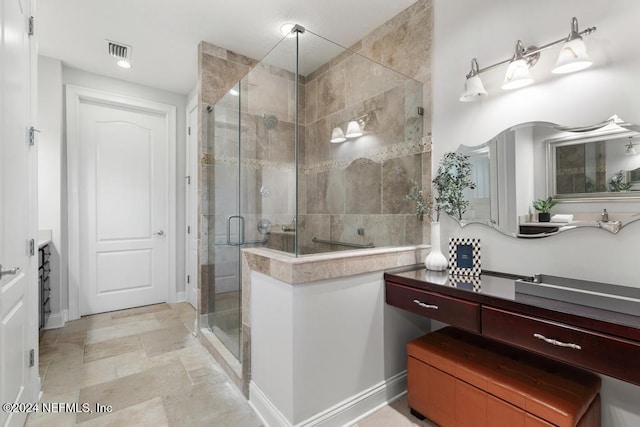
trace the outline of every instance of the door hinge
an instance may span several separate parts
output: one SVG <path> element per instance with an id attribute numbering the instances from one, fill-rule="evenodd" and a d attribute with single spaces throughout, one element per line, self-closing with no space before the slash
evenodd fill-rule
<path id="1" fill-rule="evenodd" d="M 187 234 L 190 234 L 190 226 L 187 226 Z"/>
<path id="2" fill-rule="evenodd" d="M 35 144 L 35 134 L 36 132 L 40 133 L 40 130 L 36 129 L 35 127 L 31 126 L 29 129 L 29 146 L 34 146 Z"/>
<path id="3" fill-rule="evenodd" d="M 29 353 L 29 367 L 34 367 L 35 365 L 35 353 L 34 349 L 31 349 Z"/>
<path id="4" fill-rule="evenodd" d="M 191 127 L 188 127 L 188 135 L 191 135 Z"/>
<path id="5" fill-rule="evenodd" d="M 190 282 L 190 275 L 187 275 L 187 284 L 191 283 Z"/>
<path id="6" fill-rule="evenodd" d="M 191 177 L 190 176 L 186 176 L 185 179 L 187 180 L 187 184 L 190 185 L 191 183 L 191 179 L 190 179 Z"/>
<path id="7" fill-rule="evenodd" d="M 29 36 L 33 36 L 34 35 L 35 27 L 34 17 L 32 16 L 29 17 L 28 26 L 28 34 Z"/>
<path id="8" fill-rule="evenodd" d="M 34 239 L 30 239 L 29 242 L 29 252 L 30 256 L 34 256 L 35 254 L 35 241 Z"/>

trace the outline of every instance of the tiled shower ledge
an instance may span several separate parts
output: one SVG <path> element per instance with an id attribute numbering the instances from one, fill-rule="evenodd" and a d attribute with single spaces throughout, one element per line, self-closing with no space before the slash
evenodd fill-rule
<path id="1" fill-rule="evenodd" d="M 417 245 L 415 246 L 389 247 L 353 250 L 319 254 L 305 255 L 298 257 L 276 250 L 260 248 L 248 248 L 243 250 L 245 258 L 250 269 L 267 275 L 286 283 L 293 285 L 378 271 L 422 263 L 429 250 L 430 245 Z"/>

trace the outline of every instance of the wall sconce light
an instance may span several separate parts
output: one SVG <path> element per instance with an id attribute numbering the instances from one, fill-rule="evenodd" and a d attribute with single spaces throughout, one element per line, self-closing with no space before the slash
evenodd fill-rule
<path id="1" fill-rule="evenodd" d="M 343 130 L 339 127 L 335 127 L 332 132 L 330 142 L 333 143 L 341 143 L 346 141 L 346 139 Z"/>
<path id="2" fill-rule="evenodd" d="M 340 143 L 344 142 L 348 139 L 358 138 L 364 134 L 364 129 L 370 119 L 370 115 L 366 113 L 349 121 L 347 127 L 346 134 L 339 125 L 332 130 L 330 142 L 333 143 Z"/>
<path id="3" fill-rule="evenodd" d="M 355 138 L 359 137 L 363 135 L 363 130 L 362 130 L 360 125 L 357 121 L 353 120 L 348 123 L 346 135 L 344 135 L 348 138 Z"/>
<path id="4" fill-rule="evenodd" d="M 501 88 L 505 90 L 515 89 L 527 86 L 534 82 L 529 70 L 530 65 L 533 65 L 537 60 L 538 56 L 531 56 L 525 57 L 526 50 L 521 40 L 518 40 L 516 44 L 515 53 L 512 59 L 509 63 Z"/>
<path id="5" fill-rule="evenodd" d="M 571 21 L 571 30 L 568 36 L 539 47 L 533 46 L 525 47 L 519 39 L 516 44 L 515 54 L 510 58 L 480 69 L 476 58 L 472 59 L 471 71 L 466 75 L 465 90 L 460 98 L 460 102 L 470 102 L 487 94 L 479 74 L 504 64 L 508 63 L 507 71 L 502 86 L 505 90 L 523 87 L 534 82 L 528 69 L 535 64 L 539 58 L 540 52 L 558 44 L 564 43 L 552 72 L 556 74 L 568 73 L 584 69 L 592 65 L 592 61 L 588 58 L 587 50 L 582 39 L 582 35 L 587 35 L 596 31 L 596 27 L 591 27 L 579 32 L 577 19 L 573 17 Z"/>
<path id="6" fill-rule="evenodd" d="M 478 97 L 488 95 L 485 89 L 482 81 L 478 74 L 479 70 L 478 60 L 474 57 L 471 62 L 471 70 L 469 74 L 467 74 L 465 84 L 465 90 L 463 94 L 460 99 L 461 102 L 470 102 L 474 100 Z"/>

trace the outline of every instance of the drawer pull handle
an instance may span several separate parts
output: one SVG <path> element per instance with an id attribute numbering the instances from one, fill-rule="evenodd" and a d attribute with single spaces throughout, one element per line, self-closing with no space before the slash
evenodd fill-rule
<path id="1" fill-rule="evenodd" d="M 565 343 L 554 339 L 548 338 L 540 334 L 536 333 L 532 335 L 536 338 L 544 341 L 555 346 L 571 348 L 577 350 L 581 350 L 581 346 L 573 343 Z"/>
<path id="2" fill-rule="evenodd" d="M 438 308 L 438 306 L 424 303 L 416 299 L 415 299 L 412 301 L 421 307 L 429 309 L 433 309 L 437 310 Z"/>

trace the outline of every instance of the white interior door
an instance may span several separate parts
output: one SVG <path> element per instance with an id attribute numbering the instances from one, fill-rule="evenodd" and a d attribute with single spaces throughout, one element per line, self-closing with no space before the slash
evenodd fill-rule
<path id="1" fill-rule="evenodd" d="M 186 214 L 187 224 L 185 268 L 187 277 L 185 281 L 186 285 L 187 299 L 195 309 L 197 302 L 198 255 L 198 235 L 197 222 L 198 194 L 197 190 L 198 176 L 198 149 L 197 102 L 195 101 L 187 105 L 187 124 L 188 128 L 186 157 L 187 161 L 186 169 L 187 173 L 186 186 Z"/>
<path id="2" fill-rule="evenodd" d="M 105 103 L 81 102 L 79 112 L 80 165 L 79 174 L 80 263 L 81 275 L 80 316 L 167 301 L 169 280 L 167 235 L 169 223 L 168 182 L 168 139 L 165 118 L 159 114 Z"/>
<path id="3" fill-rule="evenodd" d="M 0 114 L 0 262 L 1 266 L 0 283 L 0 402 L 5 403 L 27 402 L 34 398 L 34 385 L 32 376 L 38 377 L 37 368 L 30 368 L 30 350 L 34 348 L 34 363 L 36 359 L 35 348 L 37 344 L 37 287 L 35 278 L 36 260 L 30 254 L 28 241 L 35 236 L 35 204 L 31 198 L 35 198 L 35 193 L 31 187 L 35 181 L 31 175 L 35 172 L 35 149 L 28 146 L 26 133 L 29 126 L 31 106 L 30 99 L 30 44 L 27 28 L 30 6 L 29 1 L 11 0 L 2 0 L 0 18 L 0 95 L 1 99 Z M 0 426 L 22 426 L 26 417 L 26 413 L 4 411 L 0 412 Z"/>

